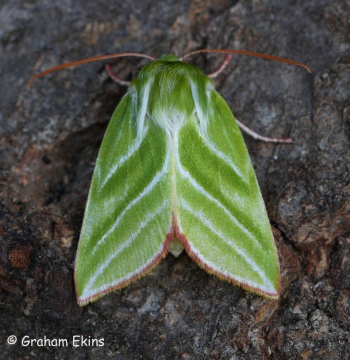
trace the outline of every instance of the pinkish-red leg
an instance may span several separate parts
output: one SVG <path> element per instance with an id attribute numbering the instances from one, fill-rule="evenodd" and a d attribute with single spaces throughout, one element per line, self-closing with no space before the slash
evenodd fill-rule
<path id="1" fill-rule="evenodd" d="M 126 81 L 119 78 L 112 72 L 111 67 L 107 64 L 105 67 L 106 70 L 109 76 L 116 82 L 121 85 L 128 86 L 130 85 L 130 81 Z"/>
<path id="2" fill-rule="evenodd" d="M 225 68 L 232 57 L 232 54 L 228 54 L 225 58 L 225 59 L 218 69 L 214 72 L 207 75 L 210 78 L 214 78 L 220 74 Z"/>
<path id="3" fill-rule="evenodd" d="M 237 123 L 242 130 L 251 136 L 255 139 L 256 139 L 267 142 L 282 143 L 292 143 L 292 139 L 290 138 L 271 138 L 260 135 L 253 131 L 249 128 L 236 119 Z"/>

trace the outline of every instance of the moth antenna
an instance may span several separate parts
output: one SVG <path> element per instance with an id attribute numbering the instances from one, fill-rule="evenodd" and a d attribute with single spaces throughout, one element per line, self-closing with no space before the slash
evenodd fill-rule
<path id="1" fill-rule="evenodd" d="M 150 59 L 152 61 L 156 59 L 148 55 L 138 53 L 130 52 L 125 52 L 125 53 L 106 55 L 92 57 L 77 61 L 62 64 L 51 68 L 44 71 L 33 76 L 29 79 L 28 83 L 29 87 L 35 79 L 46 75 L 50 73 L 55 72 L 59 70 L 67 68 L 81 65 L 86 63 L 121 57 L 126 57 L 128 56 L 145 58 Z"/>
<path id="2" fill-rule="evenodd" d="M 243 50 L 234 50 L 212 49 L 202 49 L 200 50 L 196 50 L 184 55 L 180 60 L 182 60 L 190 56 L 200 53 L 213 53 L 234 54 L 247 55 L 249 56 L 258 57 L 270 60 L 282 62 L 289 64 L 294 65 L 300 66 L 304 68 L 310 73 L 311 73 L 311 69 L 303 63 L 288 59 L 278 57 L 271 55 L 260 53 Z"/>

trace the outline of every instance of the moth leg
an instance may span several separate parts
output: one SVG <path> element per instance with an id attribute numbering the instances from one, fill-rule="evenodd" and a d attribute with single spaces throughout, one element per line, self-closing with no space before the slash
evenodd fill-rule
<path id="1" fill-rule="evenodd" d="M 210 78 L 214 78 L 218 76 L 226 67 L 228 63 L 232 57 L 232 54 L 228 54 L 225 58 L 225 59 L 218 69 L 214 72 L 207 75 Z"/>
<path id="2" fill-rule="evenodd" d="M 112 72 L 111 67 L 107 64 L 105 67 L 106 70 L 109 76 L 116 82 L 121 85 L 128 86 L 130 85 L 130 81 L 126 81 L 119 78 Z"/>
<path id="3" fill-rule="evenodd" d="M 255 132 L 246 126 L 237 119 L 236 119 L 238 126 L 245 132 L 251 136 L 255 139 L 256 139 L 267 142 L 282 143 L 291 143 L 293 142 L 291 138 L 272 138 L 263 136 Z"/>

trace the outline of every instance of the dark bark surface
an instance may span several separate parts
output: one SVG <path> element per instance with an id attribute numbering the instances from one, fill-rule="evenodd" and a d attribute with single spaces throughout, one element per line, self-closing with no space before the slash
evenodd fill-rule
<path id="1" fill-rule="evenodd" d="M 350 4 L 347 0 L 273 1 L 186 0 L 169 1 L 2 0 L 0 7 L 0 238 L 0 359 L 96 359 L 350 359 L 350 138 L 350 57 L 349 34 Z M 109 119 L 125 90 L 107 76 L 102 63 L 89 64 L 73 70 L 65 70 L 38 80 L 28 89 L 27 82 L 30 76 L 58 64 L 91 56 L 126 51 L 138 51 L 157 57 L 165 53 L 183 54 L 198 48 L 232 48 L 263 52 L 304 62 L 314 70 L 311 75 L 301 68 L 254 58 L 236 56 L 215 83 L 237 118 L 256 131 L 268 136 L 291 136 L 295 142 L 291 145 L 266 144 L 245 137 L 263 194 L 280 255 L 282 282 L 281 301 L 270 301 L 242 290 L 205 273 L 183 253 L 177 260 L 170 255 L 148 276 L 83 308 L 76 304 L 73 279 L 74 260 L 85 204 L 97 153 Z M 130 79 L 145 62 L 129 58 L 112 61 L 114 72 L 124 79 Z M 68 346 L 22 346 L 21 341 L 25 335 L 32 339 L 68 339 Z M 223 57 L 199 55 L 190 60 L 207 73 L 214 70 Z M 80 335 L 88 339 L 104 339 L 104 346 L 72 346 L 73 335 Z M 9 346 L 7 338 L 15 334 L 19 342 Z"/>

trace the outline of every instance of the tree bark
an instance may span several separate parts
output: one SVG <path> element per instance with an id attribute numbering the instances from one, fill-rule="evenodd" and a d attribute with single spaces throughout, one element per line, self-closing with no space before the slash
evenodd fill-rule
<path id="1" fill-rule="evenodd" d="M 0 354 L 3 359 L 79 359 L 92 358 L 138 359 L 350 359 L 350 180 L 350 97 L 349 2 L 339 0 L 279 1 L 148 0 L 135 2 L 121 1 L 43 0 L 39 1 L 3 0 L 0 9 L 1 70 L 0 105 Z M 304 62 L 313 70 L 311 75 L 301 68 L 250 57 L 235 56 L 223 73 L 215 81 L 216 87 L 226 100 L 237 118 L 255 131 L 270 137 L 293 137 L 293 144 L 268 144 L 245 137 L 267 208 L 280 256 L 282 283 L 281 300 L 267 300 L 209 275 L 194 264 L 185 253 L 178 258 L 168 255 L 150 275 L 83 308 L 76 304 L 73 277 L 74 261 L 86 199 L 99 146 L 108 122 L 125 89 L 112 81 L 104 70 L 105 63 L 94 63 L 46 76 L 27 86 L 30 76 L 58 64 L 92 56 L 129 51 L 141 52 L 156 57 L 166 53 L 182 54 L 200 48 L 241 49 L 266 53 Z M 145 64 L 143 60 L 124 58 L 109 62 L 119 77 L 128 80 Z M 224 57 L 216 55 L 198 55 L 189 60 L 208 74 L 217 68 Z M 67 339 L 68 345 L 38 344 L 45 339 Z M 10 335 L 17 336 L 17 344 L 10 345 Z M 26 346 L 21 341 L 36 339 L 36 343 Z M 103 339 L 103 345 L 94 343 L 93 339 Z"/>

